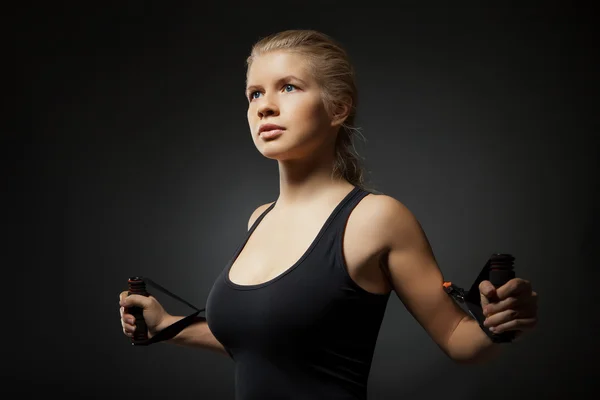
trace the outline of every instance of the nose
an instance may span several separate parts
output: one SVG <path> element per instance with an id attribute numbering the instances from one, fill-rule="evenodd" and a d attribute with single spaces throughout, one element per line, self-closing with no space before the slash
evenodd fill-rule
<path id="1" fill-rule="evenodd" d="M 257 109 L 257 113 L 259 118 L 264 118 L 268 116 L 272 116 L 277 115 L 279 114 L 279 110 L 277 105 L 269 98 L 266 96 L 261 100 L 263 100 L 259 107 Z"/>

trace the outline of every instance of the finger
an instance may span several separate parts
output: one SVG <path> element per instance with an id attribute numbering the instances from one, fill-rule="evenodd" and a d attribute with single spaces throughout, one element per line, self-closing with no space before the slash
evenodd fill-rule
<path id="1" fill-rule="evenodd" d="M 535 313 L 537 310 L 537 295 L 534 291 L 530 296 L 521 295 L 516 297 L 511 297 L 507 298 L 496 303 L 489 304 L 483 305 L 483 315 L 487 317 L 503 311 L 508 310 L 525 309 Z"/>
<path id="2" fill-rule="evenodd" d="M 136 321 L 134 316 L 130 314 L 124 314 L 124 316 L 125 317 L 121 318 L 122 323 L 131 324 L 131 325 L 135 325 L 135 321 Z"/>
<path id="3" fill-rule="evenodd" d="M 485 319 L 483 325 L 487 327 L 492 327 L 501 325 L 509 322 L 513 320 L 522 319 L 529 319 L 537 317 L 535 310 L 530 308 L 520 308 L 516 309 L 511 309 L 505 310 L 490 316 Z"/>
<path id="4" fill-rule="evenodd" d="M 536 326 L 537 322 L 537 318 L 522 318 L 518 319 L 514 319 L 505 323 L 489 328 L 494 333 L 500 333 L 510 331 L 528 330 L 532 329 Z"/>
<path id="5" fill-rule="evenodd" d="M 530 295 L 532 292 L 532 287 L 530 282 L 526 280 L 519 278 L 514 278 L 509 281 L 505 284 L 497 289 L 497 293 L 499 300 L 502 300 L 509 297 L 517 297 L 521 295 Z"/>
<path id="6" fill-rule="evenodd" d="M 480 282 L 479 286 L 480 296 L 480 302 L 481 306 L 485 309 L 488 304 L 498 301 L 497 295 L 496 293 L 496 289 L 492 283 L 488 280 L 483 280 L 485 281 Z"/>
<path id="7" fill-rule="evenodd" d="M 130 314 L 124 314 L 124 317 L 121 318 L 121 325 L 123 326 L 128 325 L 135 326 L 135 321 L 136 321 L 134 316 Z"/>
<path id="8" fill-rule="evenodd" d="M 133 315 L 130 313 L 126 307 L 121 307 L 120 310 L 120 315 L 121 319 L 128 318 L 133 318 Z"/>
<path id="9" fill-rule="evenodd" d="M 500 312 L 511 309 L 516 309 L 524 301 L 514 297 L 510 297 L 499 301 L 495 303 L 488 304 L 483 307 L 483 314 L 487 317 Z"/>
<path id="10" fill-rule="evenodd" d="M 131 336 L 134 334 L 136 327 L 135 325 L 130 324 L 126 323 L 122 323 L 123 333 L 129 336 Z"/>
<path id="11" fill-rule="evenodd" d="M 149 304 L 149 297 L 144 296 L 135 294 L 132 294 L 120 300 L 120 305 L 127 308 L 128 307 L 132 307 L 136 306 L 142 308 L 148 308 Z"/>
<path id="12" fill-rule="evenodd" d="M 487 300 L 492 301 L 496 301 L 496 289 L 492 283 L 492 282 L 486 280 L 479 282 L 479 293 L 487 299 Z"/>
<path id="13" fill-rule="evenodd" d="M 523 316 L 523 313 L 520 313 L 518 310 L 511 309 L 505 310 L 490 316 L 485 319 L 483 325 L 486 327 L 493 327 L 505 323 Z"/>
<path id="14" fill-rule="evenodd" d="M 127 291 L 122 291 L 119 296 L 119 302 L 120 302 L 126 298 L 128 296 L 129 292 Z"/>

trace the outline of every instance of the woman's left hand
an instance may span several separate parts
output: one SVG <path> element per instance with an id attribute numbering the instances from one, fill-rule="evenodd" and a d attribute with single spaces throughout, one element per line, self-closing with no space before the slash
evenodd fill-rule
<path id="1" fill-rule="evenodd" d="M 525 331 L 533 329 L 537 323 L 537 302 L 538 298 L 537 293 L 533 290 L 530 282 L 520 278 L 515 278 L 496 289 L 490 281 L 482 281 L 479 286 L 482 307 L 485 318 L 484 325 L 494 333 L 501 333 L 507 331 L 516 331 L 517 338 Z"/>

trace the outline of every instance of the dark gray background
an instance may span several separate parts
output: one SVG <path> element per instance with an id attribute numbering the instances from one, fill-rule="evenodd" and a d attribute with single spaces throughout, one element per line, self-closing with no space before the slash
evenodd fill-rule
<path id="1" fill-rule="evenodd" d="M 221 6 L 155 7 L 139 1 L 123 7 L 58 6 L 24 9 L 13 16 L 15 52 L 16 74 L 4 78 L 21 89 L 10 104 L 17 106 L 17 123 L 3 133 L 5 222 L 8 233 L 3 258 L 9 270 L 16 272 L 5 323 L 4 389 L 23 395 L 39 392 L 77 398 L 130 398 L 233 399 L 233 363 L 222 355 L 163 344 L 135 349 L 121 332 L 117 300 L 130 275 L 146 275 L 202 308 L 213 282 L 245 235 L 248 216 L 258 205 L 275 200 L 278 193 L 277 163 L 262 157 L 253 146 L 246 121 L 245 60 L 252 44 L 264 35 L 288 28 L 314 28 L 332 35 L 348 49 L 357 69 L 360 98 L 358 123 L 368 141 L 358 143 L 373 187 L 404 202 L 422 222 L 445 278 L 468 287 L 492 252 L 514 253 L 519 276 L 529 279 L 540 294 L 539 327 L 520 342 L 507 347 L 503 358 L 487 366 L 463 367 L 449 362 L 393 294 L 380 334 L 369 382 L 370 398 L 530 399 L 567 395 L 579 398 L 592 387 L 596 356 L 594 284 L 599 275 L 592 252 L 598 248 L 598 161 L 595 44 L 591 10 L 560 6 L 500 8 L 350 8 L 344 1 L 305 6 L 260 1 L 243 9 Z M 180 314 L 192 311 L 158 294 L 169 311 Z"/>

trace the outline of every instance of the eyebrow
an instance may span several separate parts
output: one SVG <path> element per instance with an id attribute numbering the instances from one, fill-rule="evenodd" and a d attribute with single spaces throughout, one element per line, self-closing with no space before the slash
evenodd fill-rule
<path id="1" fill-rule="evenodd" d="M 275 82 L 277 86 L 281 84 L 286 81 L 294 80 L 299 82 L 304 85 L 308 84 L 303 80 L 293 75 L 287 75 L 287 76 L 280 78 Z M 247 95 L 251 92 L 255 91 L 257 89 L 263 87 L 260 85 L 251 85 L 247 87 L 245 91 L 246 95 Z"/>

